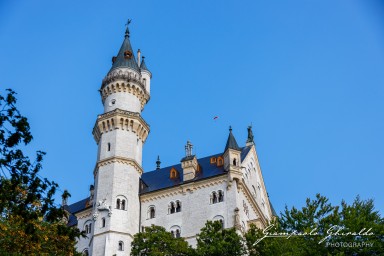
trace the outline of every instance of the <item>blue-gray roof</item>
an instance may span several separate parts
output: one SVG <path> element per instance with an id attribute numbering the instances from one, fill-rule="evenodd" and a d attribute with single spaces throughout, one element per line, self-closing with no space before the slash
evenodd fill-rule
<path id="1" fill-rule="evenodd" d="M 241 150 L 237 143 L 235 138 L 233 134 L 232 133 L 232 128 L 230 128 L 230 132 L 227 140 L 226 146 L 224 152 L 228 149 Z"/>
<path id="2" fill-rule="evenodd" d="M 145 57 L 143 55 L 142 60 L 140 64 L 140 69 L 143 70 L 150 72 L 146 65 L 145 61 Z"/>
<path id="3" fill-rule="evenodd" d="M 129 30 L 127 29 L 123 43 L 114 62 L 110 71 L 111 71 L 116 68 L 121 67 L 127 67 L 137 71 L 140 72 L 140 69 L 136 61 L 135 55 L 134 55 L 131 44 L 129 38 Z M 127 55 L 128 51 L 131 55 L 129 58 Z"/>
<path id="4" fill-rule="evenodd" d="M 140 193 L 143 194 L 151 192 L 158 190 L 164 189 L 183 184 L 183 174 L 181 164 L 170 166 L 156 170 L 148 172 L 143 173 L 141 179 L 145 185 Z M 222 155 L 222 153 L 201 158 L 196 160 L 200 166 L 200 170 L 195 178 L 186 182 L 188 182 L 200 180 L 222 175 L 226 173 L 223 166 L 219 167 L 215 164 L 210 164 L 210 159 L 213 157 L 217 157 Z M 246 157 L 250 150 L 252 146 L 248 146 L 241 149 L 241 158 L 242 160 Z M 175 179 L 170 179 L 170 169 L 175 168 L 179 174 L 179 178 Z M 185 160 L 184 158 L 181 160 Z"/>
<path id="5" fill-rule="evenodd" d="M 92 206 L 87 204 L 88 200 L 89 202 L 89 197 L 88 197 L 75 203 L 64 207 L 70 214 L 69 219 L 68 226 L 73 226 L 77 225 L 77 219 L 75 215 L 74 214 L 81 211 L 86 210 L 84 209 L 88 208 Z"/>
<path id="6" fill-rule="evenodd" d="M 186 183 L 210 178 L 226 174 L 223 166 L 218 167 L 216 163 L 211 165 L 210 160 L 213 157 L 218 157 L 223 155 L 223 153 L 217 154 L 197 159 L 200 169 L 197 175 L 194 179 L 183 182 L 183 174 L 181 164 L 174 165 L 144 173 L 142 175 L 141 180 L 144 185 L 139 194 L 143 194 L 176 186 Z M 87 198 L 65 207 L 65 209 L 71 213 L 68 225 L 71 226 L 77 225 L 77 220 L 74 214 L 82 211 L 92 206 L 88 204 L 89 200 L 89 196 Z M 247 146 L 239 149 L 241 152 L 241 161 L 243 161 L 248 154 L 252 146 Z M 178 172 L 178 178 L 174 179 L 170 179 L 170 169 L 175 168 Z"/>

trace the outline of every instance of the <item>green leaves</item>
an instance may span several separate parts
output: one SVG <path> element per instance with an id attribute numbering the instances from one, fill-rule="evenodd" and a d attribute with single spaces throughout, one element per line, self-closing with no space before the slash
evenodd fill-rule
<path id="1" fill-rule="evenodd" d="M 42 168 L 42 163 L 45 153 L 41 151 L 36 152 L 35 160 L 32 162 L 28 156 L 24 155 L 23 151 L 33 138 L 27 118 L 22 116 L 16 108 L 16 93 L 8 88 L 6 97 L 0 95 L 0 218 L 0 225 L 3 229 L 1 233 L 0 248 L 9 248 L 4 252 L 15 254 L 25 254 L 28 249 L 33 247 L 33 254 L 39 255 L 43 252 L 51 254 L 55 245 L 59 248 L 65 248 L 69 252 L 73 252 L 76 239 L 80 234 L 79 230 L 69 228 L 64 224 L 60 222 L 65 214 L 64 209 L 55 207 L 53 197 L 58 187 L 56 183 L 45 178 L 41 178 L 38 174 Z M 44 238 L 53 236 L 57 239 L 58 244 L 43 242 L 48 240 Z M 23 235 L 23 239 L 19 239 L 18 234 Z M 16 243 L 19 246 L 11 246 Z M 69 196 L 68 192 L 64 195 Z"/>

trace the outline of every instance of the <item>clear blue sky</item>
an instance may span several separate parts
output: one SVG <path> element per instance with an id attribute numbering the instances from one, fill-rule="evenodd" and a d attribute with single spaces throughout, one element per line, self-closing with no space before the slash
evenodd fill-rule
<path id="1" fill-rule="evenodd" d="M 285 206 L 302 206 L 306 197 L 313 197 L 318 192 L 330 198 L 333 204 L 345 199 L 350 203 L 358 193 L 363 199 L 374 198 L 377 209 L 384 213 L 383 181 L 384 177 L 384 8 L 382 1 L 364 0 L 200 1 L 8 1 L 0 2 L 0 90 L 3 94 L 5 88 L 12 88 L 18 92 L 19 108 L 29 119 L 34 137 L 31 151 L 40 149 L 47 152 L 42 175 L 59 182 L 61 189 L 68 189 L 72 195 L 71 203 L 86 197 L 93 177 L 97 148 L 91 133 L 97 115 L 103 111 L 98 91 L 102 79 L 111 67 L 111 57 L 116 54 L 122 42 L 126 20 L 131 17 L 131 41 L 134 49 L 140 48 L 153 75 L 151 98 L 142 115 L 152 127 L 144 150 L 143 164 L 145 171 L 154 170 L 157 154 L 161 156 L 162 166 L 177 164 L 183 156 L 185 141 L 192 140 L 198 157 L 223 152 L 228 132 L 228 126 L 232 124 L 238 144 L 245 145 L 247 126 L 252 123 L 259 159 L 269 195 L 277 211 L 281 211 Z"/>

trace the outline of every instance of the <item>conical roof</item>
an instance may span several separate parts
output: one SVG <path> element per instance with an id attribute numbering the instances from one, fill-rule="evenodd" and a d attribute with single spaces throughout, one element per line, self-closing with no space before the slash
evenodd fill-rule
<path id="1" fill-rule="evenodd" d="M 131 44 L 129 38 L 129 31 L 128 26 L 125 33 L 125 37 L 122 45 L 116 57 L 114 57 L 112 67 L 110 71 L 114 70 L 113 69 L 121 67 L 130 68 L 139 72 L 140 72 L 140 69 L 136 61 L 135 55 L 134 55 Z"/>
<path id="2" fill-rule="evenodd" d="M 241 150 L 237 143 L 235 138 L 232 132 L 232 128 L 230 127 L 229 131 L 230 131 L 227 141 L 226 146 L 224 152 L 228 150 L 227 149 Z"/>
<path id="3" fill-rule="evenodd" d="M 140 65 L 140 69 L 143 70 L 150 72 L 147 67 L 145 62 L 145 58 L 143 55 L 142 60 Z"/>

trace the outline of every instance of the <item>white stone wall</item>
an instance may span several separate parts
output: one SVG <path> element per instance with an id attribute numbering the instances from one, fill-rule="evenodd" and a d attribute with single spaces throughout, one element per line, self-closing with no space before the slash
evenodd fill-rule
<path id="1" fill-rule="evenodd" d="M 117 108 L 128 111 L 140 113 L 141 111 L 141 105 L 140 101 L 137 96 L 127 92 L 121 92 L 119 93 L 113 93 L 106 98 L 104 102 L 104 113 L 106 113 L 116 109 Z"/>
<path id="2" fill-rule="evenodd" d="M 117 162 L 100 167 L 97 174 L 96 184 L 95 189 L 96 207 L 99 202 L 105 199 L 105 205 L 111 206 L 112 212 L 109 216 L 109 211 L 105 210 L 102 211 L 96 210 L 99 215 L 94 223 L 93 242 L 93 255 L 128 255 L 130 251 L 130 244 L 132 240 L 132 236 L 139 231 L 139 214 L 140 204 L 138 195 L 139 189 L 139 182 L 140 174 L 133 166 L 126 164 Z M 126 200 L 125 206 L 125 210 L 120 209 L 116 209 L 116 202 L 118 198 Z M 124 241 L 124 251 L 118 251 L 118 245 L 119 241 Z M 105 227 L 102 227 L 102 218 L 105 218 Z"/>
<path id="3" fill-rule="evenodd" d="M 85 227 L 85 225 L 91 223 L 92 225 L 91 229 L 93 230 L 94 229 L 94 225 L 91 215 L 92 210 L 91 209 L 87 209 L 87 210 L 81 213 L 77 214 L 76 215 L 78 221 L 78 225 L 77 226 L 80 231 L 83 231 Z M 77 251 L 82 252 L 87 249 L 89 252 L 91 247 L 90 244 L 92 235 L 92 231 L 89 235 L 88 233 L 87 236 L 85 238 L 81 237 L 77 240 L 77 244 L 76 245 Z"/>
<path id="4" fill-rule="evenodd" d="M 227 176 L 223 175 L 218 179 L 216 178 L 195 184 L 191 191 L 182 191 L 181 187 L 175 188 L 161 192 L 155 192 L 141 196 L 141 226 L 149 226 L 153 224 L 165 227 L 168 232 L 173 227 L 178 225 L 181 229 L 181 236 L 185 238 L 192 246 L 196 245 L 196 236 L 208 220 L 212 220 L 221 216 L 223 217 L 225 227 L 233 227 L 234 223 L 234 210 L 236 207 L 236 185 L 227 190 Z M 210 199 L 211 192 L 221 190 L 224 192 L 224 201 L 212 205 Z M 176 202 L 178 199 L 182 204 L 182 209 L 180 213 L 169 214 L 168 209 L 170 202 Z M 148 213 L 148 208 L 155 205 L 156 213 L 156 217 L 150 220 Z"/>

